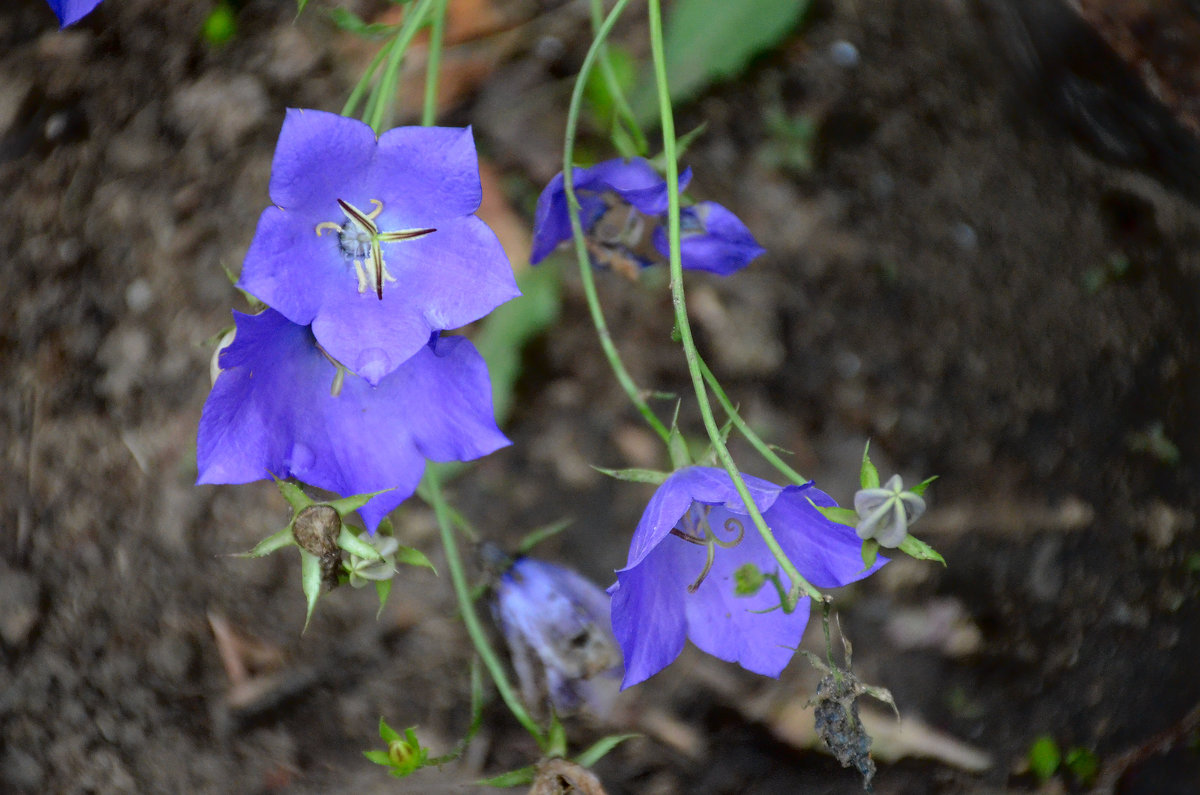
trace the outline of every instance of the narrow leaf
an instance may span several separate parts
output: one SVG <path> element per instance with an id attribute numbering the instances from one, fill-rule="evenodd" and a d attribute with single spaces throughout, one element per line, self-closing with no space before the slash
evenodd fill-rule
<path id="1" fill-rule="evenodd" d="M 903 552 L 917 559 L 928 560 L 933 560 L 939 562 L 944 566 L 947 565 L 943 557 L 934 549 L 926 543 L 909 534 L 901 543 L 898 548 Z"/>
<path id="2" fill-rule="evenodd" d="M 302 564 L 302 587 L 307 599 L 307 607 L 304 631 L 306 631 L 319 596 L 322 584 L 322 572 L 320 559 L 302 548 L 300 549 Z"/>
<path id="3" fill-rule="evenodd" d="M 584 767 L 590 768 L 606 755 L 619 744 L 627 740 L 640 737 L 640 734 L 630 733 L 631 734 L 611 735 L 607 736 L 598 741 L 577 756 L 574 761 Z"/>
<path id="4" fill-rule="evenodd" d="M 919 496 L 923 496 L 928 486 L 939 478 L 935 475 L 930 477 L 911 489 L 911 491 Z"/>
<path id="5" fill-rule="evenodd" d="M 296 513 L 314 503 L 307 495 L 306 496 L 298 484 L 288 481 L 279 479 L 272 473 L 272 477 L 283 496 Z"/>
<path id="6" fill-rule="evenodd" d="M 388 754 L 386 751 L 374 750 L 369 750 L 362 753 L 371 761 L 379 765 L 387 767 L 391 767 L 392 763 Z"/>
<path id="7" fill-rule="evenodd" d="M 236 557 L 262 557 L 280 549 L 296 543 L 292 532 L 291 524 L 259 542 L 253 549 L 245 553 L 238 553 Z"/>
<path id="8" fill-rule="evenodd" d="M 533 530 L 526 534 L 517 545 L 517 549 L 520 554 L 527 554 L 539 543 L 563 531 L 573 523 L 573 519 L 565 518 L 553 523 Z"/>
<path id="9" fill-rule="evenodd" d="M 391 590 L 392 582 L 391 578 L 386 580 L 378 580 L 374 582 L 379 600 L 379 607 L 377 611 L 376 618 L 378 620 L 382 614 Z"/>
<path id="10" fill-rule="evenodd" d="M 346 514 L 358 510 L 362 507 L 371 499 L 392 490 L 392 488 L 387 488 L 371 493 L 355 495 L 351 495 L 340 499 L 329 501 L 327 504 L 339 513 L 338 514 L 344 518 Z"/>
<path id="11" fill-rule="evenodd" d="M 609 469 L 593 466 L 592 468 L 601 473 L 622 481 L 648 483 L 660 485 L 669 477 L 671 473 L 645 469 Z"/>
<path id="12" fill-rule="evenodd" d="M 489 778 L 477 781 L 477 785 L 501 788 L 515 787 L 529 784 L 533 781 L 536 773 L 536 767 L 531 765 Z"/>
<path id="13" fill-rule="evenodd" d="M 812 506 L 824 516 L 831 521 L 853 527 L 857 525 L 858 519 L 856 512 L 851 509 L 835 506 L 818 506 L 810 500 L 809 501 Z"/>
<path id="14" fill-rule="evenodd" d="M 872 538 L 864 541 L 861 552 L 864 565 L 864 571 L 871 568 L 875 564 L 878 554 L 880 546 L 876 539 Z"/>
<path id="15" fill-rule="evenodd" d="M 399 546 L 396 552 L 396 562 L 412 566 L 428 568 L 436 574 L 436 569 L 423 552 L 414 548 L 403 546 Z"/>
<path id="16" fill-rule="evenodd" d="M 381 739 L 390 744 L 390 743 L 401 739 L 401 735 L 386 723 L 385 719 L 381 715 L 379 726 L 379 732 Z"/>
<path id="17" fill-rule="evenodd" d="M 383 560 L 382 556 L 376 548 L 353 533 L 350 529 L 343 525 L 338 537 L 337 545 L 342 549 L 360 558 L 371 560 Z"/>
<path id="18" fill-rule="evenodd" d="M 869 440 L 864 448 L 860 476 L 861 489 L 872 489 L 880 487 L 880 481 L 878 471 L 869 458 Z"/>

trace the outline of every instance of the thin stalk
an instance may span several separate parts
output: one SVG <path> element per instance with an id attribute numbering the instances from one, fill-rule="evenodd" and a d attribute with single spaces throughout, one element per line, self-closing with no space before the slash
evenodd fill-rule
<path id="1" fill-rule="evenodd" d="M 704 378 L 726 414 L 746 440 L 771 464 L 782 474 L 797 485 L 805 485 L 809 481 L 785 462 L 748 426 L 730 400 L 716 377 L 703 359 L 698 354 L 697 359 Z"/>
<path id="2" fill-rule="evenodd" d="M 432 126 L 436 123 L 438 87 L 444 36 L 447 0 L 435 0 L 430 32 L 430 37 L 427 61 L 421 124 L 425 126 Z"/>
<path id="3" fill-rule="evenodd" d="M 537 723 L 529 714 L 520 700 L 508 679 L 503 666 L 493 649 L 475 611 L 465 573 L 451 526 L 451 510 L 442 491 L 436 473 L 428 469 L 425 478 L 427 500 L 434 509 L 453 587 L 468 634 L 480 658 L 494 682 L 501 698 L 517 720 L 534 737 L 540 748 L 546 748 L 547 738 Z"/>
<path id="4" fill-rule="evenodd" d="M 648 148 L 645 136 L 635 117 L 610 61 L 606 45 L 600 48 L 599 65 L 618 119 L 623 118 L 634 139 L 634 144 L 640 154 L 645 154 Z M 603 14 L 603 0 L 591 0 L 591 15 L 592 27 L 594 34 L 602 24 Z"/>
<path id="5" fill-rule="evenodd" d="M 616 378 L 630 400 L 653 430 L 668 444 L 671 433 L 651 410 L 623 363 L 613 341 L 596 291 L 591 262 L 579 216 L 579 204 L 574 192 L 573 177 L 573 154 L 579 117 L 586 81 L 598 57 L 604 42 L 629 0 L 618 0 L 595 34 L 593 42 L 586 55 L 575 83 L 568 110 L 564 148 L 563 179 L 575 250 L 588 307 L 604 354 Z"/>
<path id="6" fill-rule="evenodd" d="M 394 37 L 382 46 L 369 65 L 362 76 L 352 90 L 340 113 L 344 116 L 351 116 L 366 92 L 375 73 L 396 42 L 396 37 Z"/>
<path id="7" fill-rule="evenodd" d="M 391 104 L 397 89 L 399 70 L 410 43 L 424 23 L 427 15 L 436 0 L 419 0 L 406 15 L 405 21 L 390 50 L 383 73 L 368 103 L 368 108 L 364 119 L 375 131 L 377 135 L 381 133 L 389 112 Z"/>
<path id="8" fill-rule="evenodd" d="M 673 114 L 666 75 L 660 0 L 647 0 L 651 45 L 663 139 L 669 201 L 668 214 L 668 237 L 670 244 L 670 282 L 676 322 L 696 397 L 708 436 L 723 466 L 728 473 L 748 513 L 768 548 L 791 583 L 785 610 L 791 612 L 804 594 L 822 602 L 824 596 L 800 574 L 784 552 L 750 496 L 742 476 L 723 441 L 710 404 L 689 322 L 683 285 L 680 246 L 680 199 L 678 189 L 678 168 Z"/>

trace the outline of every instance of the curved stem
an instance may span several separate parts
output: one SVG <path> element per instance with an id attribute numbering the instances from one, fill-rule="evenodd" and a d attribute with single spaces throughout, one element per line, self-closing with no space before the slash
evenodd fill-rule
<path id="1" fill-rule="evenodd" d="M 586 55 L 575 83 L 568 111 L 564 149 L 563 180 L 575 250 L 588 307 L 604 354 L 616 378 L 630 400 L 650 426 L 665 442 L 669 442 L 670 432 L 652 411 L 624 365 L 612 339 L 596 290 L 590 257 L 588 253 L 579 214 L 579 204 L 574 192 L 573 175 L 573 155 L 575 139 L 586 81 L 597 60 L 604 42 L 629 0 L 618 0 L 595 34 L 593 42 Z"/>
<path id="2" fill-rule="evenodd" d="M 678 169 L 673 114 L 667 82 L 664 51 L 660 0 L 647 0 L 651 45 L 663 139 L 669 201 L 668 214 L 668 236 L 670 244 L 670 282 L 676 322 L 703 421 L 711 442 L 723 466 L 728 473 L 748 513 L 764 541 L 790 582 L 788 603 L 782 607 L 790 613 L 804 594 L 821 601 L 824 596 L 800 574 L 784 552 L 753 501 L 739 471 L 722 439 L 710 405 L 688 317 L 683 285 L 680 249 L 680 203 L 678 187 Z"/>
<path id="3" fill-rule="evenodd" d="M 445 498 L 435 472 L 427 470 L 425 479 L 427 499 L 434 510 L 453 587 L 468 634 L 481 660 L 491 676 L 501 698 L 517 720 L 534 738 L 541 749 L 546 747 L 547 739 L 540 727 L 524 707 L 508 679 L 503 666 L 492 647 L 475 611 L 465 573 L 451 526 L 451 510 Z"/>
<path id="4" fill-rule="evenodd" d="M 780 458 L 744 421 L 715 376 L 701 356 L 697 355 L 697 359 L 704 378 L 726 414 L 738 430 L 759 453 L 782 474 L 797 485 L 806 485 L 809 481 Z"/>
<path id="5" fill-rule="evenodd" d="M 438 87 L 443 46 L 447 0 L 435 0 L 435 4 L 431 26 L 427 61 L 421 125 L 430 126 L 436 123 L 437 109 Z"/>
<path id="6" fill-rule="evenodd" d="M 397 88 L 399 70 L 408 47 L 417 32 L 423 26 L 426 16 L 436 0 L 419 0 L 409 9 L 402 27 L 392 44 L 383 73 L 369 100 L 364 119 L 375 131 L 376 135 L 380 134 L 385 123 Z"/>
<path id="7" fill-rule="evenodd" d="M 394 37 L 382 46 L 352 90 L 341 111 L 341 115 L 350 116 L 361 101 L 369 86 L 371 80 L 381 64 L 396 43 L 397 37 Z"/>

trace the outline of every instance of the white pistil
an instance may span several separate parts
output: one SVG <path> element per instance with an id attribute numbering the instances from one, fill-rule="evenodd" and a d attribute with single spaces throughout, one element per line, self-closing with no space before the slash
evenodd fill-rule
<path id="1" fill-rule="evenodd" d="M 337 199 L 337 203 L 347 218 L 346 223 L 339 225 L 333 222 L 324 222 L 316 225 L 315 232 L 319 238 L 324 231 L 337 231 L 340 248 L 353 261 L 359 294 L 364 294 L 373 283 L 378 299 L 383 300 L 383 283 L 398 281 L 388 272 L 380 243 L 385 242 L 395 242 L 417 238 L 437 231 L 432 228 L 381 232 L 374 221 L 383 210 L 382 201 L 370 199 L 375 208 L 369 213 L 365 213 L 345 200 Z"/>

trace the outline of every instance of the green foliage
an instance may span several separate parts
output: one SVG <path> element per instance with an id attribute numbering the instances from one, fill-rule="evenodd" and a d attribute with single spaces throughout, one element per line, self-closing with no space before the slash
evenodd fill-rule
<path id="1" fill-rule="evenodd" d="M 864 541 L 861 550 L 861 554 L 864 565 L 864 570 L 871 568 L 875 563 L 877 559 L 880 546 L 878 542 L 873 538 Z"/>
<path id="2" fill-rule="evenodd" d="M 343 8 L 334 8 L 329 11 L 330 18 L 339 29 L 366 38 L 378 38 L 394 31 L 397 26 L 380 23 L 368 23 L 352 12 Z"/>
<path id="3" fill-rule="evenodd" d="M 1099 761 L 1097 756 L 1088 749 L 1080 747 L 1073 747 L 1065 754 L 1064 761 L 1066 768 L 1070 771 L 1073 778 L 1080 784 L 1084 786 L 1091 786 L 1099 772 Z"/>
<path id="4" fill-rule="evenodd" d="M 202 36 L 207 44 L 214 47 L 219 47 L 225 44 L 235 36 L 237 31 L 236 16 L 233 8 L 226 2 L 220 2 L 213 9 L 205 20 L 202 29 Z"/>
<path id="5" fill-rule="evenodd" d="M 926 560 L 933 560 L 939 562 L 944 566 L 947 565 L 945 560 L 936 550 L 926 543 L 909 534 L 905 538 L 897 548 L 902 552 L 917 559 Z"/>
<path id="6" fill-rule="evenodd" d="M 386 751 L 365 751 L 364 755 L 371 761 L 389 769 L 390 775 L 399 778 L 405 777 L 425 766 L 429 751 L 420 745 L 414 727 L 406 728 L 403 738 L 383 720 L 381 716 L 379 730 L 380 736 L 388 746 Z"/>
<path id="7" fill-rule="evenodd" d="M 756 564 L 748 562 L 736 569 L 734 573 L 735 585 L 734 592 L 736 596 L 752 596 L 758 593 L 766 582 L 766 576 Z"/>
<path id="8" fill-rule="evenodd" d="M 671 473 L 654 470 L 630 468 L 626 469 L 609 469 L 593 466 L 592 468 L 601 473 L 619 480 L 630 482 L 648 483 L 656 485 L 660 485 L 669 477 Z"/>
<path id="9" fill-rule="evenodd" d="M 535 546 L 543 541 L 560 533 L 574 522 L 570 519 L 562 519 L 551 524 L 536 528 L 523 536 L 517 546 L 518 552 L 523 555 L 528 554 Z"/>
<path id="10" fill-rule="evenodd" d="M 581 766 L 590 768 L 599 761 L 619 744 L 629 739 L 638 737 L 641 735 L 632 733 L 631 734 L 611 735 L 602 738 L 577 756 L 574 761 Z"/>
<path id="11" fill-rule="evenodd" d="M 1031 772 L 1041 781 L 1046 781 L 1056 773 L 1062 761 L 1060 749 L 1054 739 L 1048 735 L 1042 735 L 1035 739 L 1028 752 L 1028 760 Z"/>
<path id="12" fill-rule="evenodd" d="M 861 464 L 860 475 L 860 487 L 863 489 L 874 489 L 880 487 L 880 480 L 877 468 L 874 466 L 869 457 L 869 446 L 870 442 L 868 441 L 865 446 Z"/>
<path id="13" fill-rule="evenodd" d="M 477 781 L 477 785 L 501 788 L 509 788 L 527 785 L 533 782 L 536 772 L 536 766 L 530 765 L 489 778 Z"/>
<path id="14" fill-rule="evenodd" d="M 666 70 L 672 102 L 677 104 L 695 97 L 711 83 L 732 77 L 742 72 L 755 56 L 775 46 L 798 25 L 810 6 L 810 0 L 678 0 L 673 5 L 664 30 Z M 639 83 L 633 104 L 637 118 L 644 123 L 653 121 L 657 113 L 652 73 L 647 69 Z"/>

